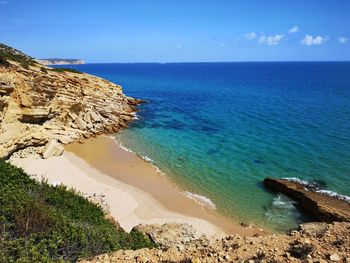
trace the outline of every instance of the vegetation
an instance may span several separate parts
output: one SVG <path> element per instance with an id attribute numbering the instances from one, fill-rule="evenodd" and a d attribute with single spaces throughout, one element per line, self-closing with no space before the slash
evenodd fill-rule
<path id="1" fill-rule="evenodd" d="M 23 67 L 27 69 L 31 66 L 35 66 L 36 65 L 36 61 L 32 58 L 26 55 L 20 51 L 0 43 L 0 65 L 7 67 L 11 64 L 7 61 L 9 60 L 17 62 Z"/>
<path id="2" fill-rule="evenodd" d="M 136 249 L 144 247 L 155 247 L 154 243 L 140 232 L 134 231 L 127 233 L 106 219 L 106 215 L 99 206 L 90 202 L 72 190 L 68 190 L 65 186 L 52 186 L 45 182 L 40 183 L 32 179 L 21 169 L 0 160 L 0 262 L 50 262 L 54 261 L 67 262 L 75 261 L 80 258 L 92 256 L 121 249 Z"/>
<path id="3" fill-rule="evenodd" d="M 78 114 L 84 110 L 84 107 L 82 103 L 78 102 L 74 104 L 70 107 L 70 111 L 78 115 Z"/>
<path id="4" fill-rule="evenodd" d="M 52 68 L 51 71 L 60 72 L 68 72 L 81 74 L 83 73 L 79 71 L 71 68 Z"/>
<path id="5" fill-rule="evenodd" d="M 310 244 L 301 243 L 301 242 L 296 241 L 291 244 L 289 249 L 288 252 L 294 257 L 300 259 L 306 259 L 308 255 L 312 253 L 315 249 L 314 245 Z"/>
<path id="6" fill-rule="evenodd" d="M 47 69 L 44 67 L 42 67 L 40 68 L 41 72 L 42 72 L 46 74 L 48 73 Z"/>

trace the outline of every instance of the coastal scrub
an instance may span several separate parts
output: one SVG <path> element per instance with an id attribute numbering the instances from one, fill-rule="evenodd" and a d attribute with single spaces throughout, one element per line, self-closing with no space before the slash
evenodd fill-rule
<path id="1" fill-rule="evenodd" d="M 122 249 L 137 249 L 145 247 L 155 247 L 154 243 L 140 232 L 134 231 L 127 233 L 108 219 L 102 209 L 63 185 L 57 186 L 50 185 L 46 182 L 38 182 L 30 178 L 23 170 L 1 160 L 0 162 L 0 262 L 49 262 L 54 261 L 73 262 L 79 259 Z"/>

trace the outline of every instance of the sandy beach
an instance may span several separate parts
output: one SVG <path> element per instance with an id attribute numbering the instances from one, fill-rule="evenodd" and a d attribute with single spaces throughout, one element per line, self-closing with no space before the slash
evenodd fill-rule
<path id="1" fill-rule="evenodd" d="M 53 184 L 61 183 L 89 195 L 96 193 L 105 195 L 111 215 L 115 218 L 126 231 L 130 231 L 135 225 L 142 224 L 185 223 L 191 224 L 200 234 L 219 237 L 225 234 L 237 233 L 243 235 L 252 235 L 261 231 L 256 228 L 244 228 L 216 214 L 216 212 L 204 207 L 186 196 L 180 191 L 163 175 L 159 174 L 153 166 L 134 154 L 123 149 L 111 138 L 105 136 L 101 136 L 96 138 L 87 140 L 83 143 L 77 143 L 66 146 L 66 150 L 62 156 L 45 159 L 26 158 L 12 160 L 12 163 L 23 168 L 28 173 L 39 179 L 44 178 Z"/>

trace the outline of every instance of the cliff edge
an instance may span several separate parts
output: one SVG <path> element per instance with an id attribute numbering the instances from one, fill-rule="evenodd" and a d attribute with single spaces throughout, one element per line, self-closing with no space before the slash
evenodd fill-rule
<path id="1" fill-rule="evenodd" d="M 124 95 L 120 86 L 100 78 L 68 69 L 53 69 L 40 64 L 30 57 L 15 49 L 1 43 L 0 48 L 0 157 L 8 158 L 15 153 L 21 155 L 38 154 L 45 158 L 55 155 L 59 155 L 63 152 L 62 144 L 66 144 L 101 133 L 110 133 L 115 132 L 126 126 L 128 122 L 134 118 L 135 107 L 140 101 Z"/>

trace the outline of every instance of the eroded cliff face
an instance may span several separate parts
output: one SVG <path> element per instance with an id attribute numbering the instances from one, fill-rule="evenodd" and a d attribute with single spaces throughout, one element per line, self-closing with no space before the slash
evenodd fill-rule
<path id="1" fill-rule="evenodd" d="M 40 64 L 32 65 L 26 68 L 18 63 L 9 61 L 11 65 L 4 66 L 0 64 L 0 157 L 7 158 L 14 153 L 23 155 L 36 153 L 44 157 L 49 157 L 53 155 L 59 155 L 62 151 L 61 145 L 102 133 L 110 133 L 115 132 L 126 126 L 128 122 L 133 119 L 135 108 L 139 101 L 124 95 L 121 87 L 105 80 L 88 74 L 67 72 L 56 72 Z"/>

